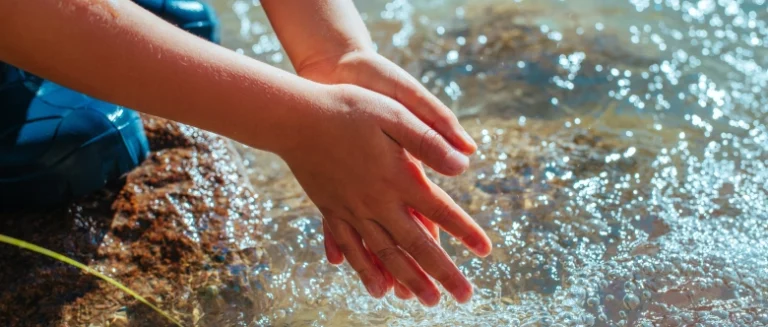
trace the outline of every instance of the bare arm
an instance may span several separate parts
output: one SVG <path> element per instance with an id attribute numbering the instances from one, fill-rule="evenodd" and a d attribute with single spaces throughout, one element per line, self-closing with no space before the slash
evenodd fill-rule
<path id="1" fill-rule="evenodd" d="M 396 100 L 429 125 L 461 152 L 472 154 L 476 149 L 475 143 L 460 125 L 453 113 L 414 78 L 402 69 L 385 58 L 375 53 L 369 32 L 365 25 L 352 0 L 262 0 L 261 2 L 273 27 L 298 74 L 309 79 L 328 84 L 353 84 L 379 93 Z"/>
<path id="2" fill-rule="evenodd" d="M 0 59 L 56 82 L 101 99 L 210 130 L 248 143 L 261 149 L 275 150 L 275 141 L 288 139 L 289 126 L 298 112 L 314 106 L 312 95 L 317 84 L 215 45 L 176 28 L 128 0 L 0 0 L 0 13 L 7 13 L 0 21 Z"/>
<path id="3" fill-rule="evenodd" d="M 491 251 L 490 241 L 477 224 L 438 187 L 429 181 L 414 157 L 442 173 L 456 175 L 467 168 L 468 159 L 441 137 L 422 119 L 392 99 L 360 87 L 345 85 L 327 86 L 309 81 L 212 44 L 176 28 L 127 0 L 0 0 L 0 59 L 56 82 L 104 100 L 206 129 L 256 147 L 278 153 L 288 164 L 311 199 L 335 225 L 356 235 L 355 243 L 361 250 L 363 242 L 381 257 L 389 270 L 426 304 L 433 305 L 439 301 L 439 291 L 428 275 L 445 284 L 460 301 L 468 301 L 472 291 L 471 286 L 445 252 L 434 243 L 431 235 L 414 220 L 409 207 L 425 214 L 482 256 Z M 374 296 L 383 296 L 387 288 L 385 275 L 372 265 L 359 272 Z"/>
<path id="4" fill-rule="evenodd" d="M 455 115 L 412 76 L 392 62 L 374 51 L 369 33 L 352 0 L 260 0 L 268 17 L 295 69 L 300 76 L 325 84 L 349 84 L 359 86 L 396 100 L 438 133 L 435 137 L 449 142 L 455 150 L 467 155 L 474 153 L 477 147 L 471 138 L 460 125 Z M 352 229 L 346 228 L 331 217 L 325 217 L 324 224 L 326 253 L 330 262 L 339 264 L 346 259 L 356 271 L 373 271 L 376 257 L 369 258 L 368 250 L 361 245 L 360 236 Z M 386 259 L 383 266 L 391 271 L 397 281 L 394 285 L 396 296 L 405 299 L 412 297 L 414 292 L 424 304 L 430 302 L 413 283 L 408 285 L 408 276 L 401 273 Z M 439 213 L 417 209 L 411 222 L 417 220 L 439 242 L 438 227 L 440 219 Z M 459 273 L 440 281 L 460 302 L 468 299 L 467 283 Z M 476 236 L 475 253 L 486 256 L 492 245 L 479 228 L 473 227 L 470 233 Z M 419 262 L 427 273 L 434 275 L 428 268 L 432 263 Z M 448 211 L 461 212 L 460 208 L 454 206 Z M 437 246 L 437 242 L 429 244 Z"/>
<path id="5" fill-rule="evenodd" d="M 372 43 L 368 30 L 351 0 L 261 0 L 262 4 L 274 29 L 297 71 L 304 67 L 332 57 L 339 57 L 349 52 L 372 50 Z"/>

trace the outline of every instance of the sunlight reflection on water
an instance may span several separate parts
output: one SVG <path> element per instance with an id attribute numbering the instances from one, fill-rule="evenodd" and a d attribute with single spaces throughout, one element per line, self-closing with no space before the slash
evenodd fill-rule
<path id="1" fill-rule="evenodd" d="M 443 244 L 477 287 L 474 301 L 461 307 L 446 296 L 437 308 L 429 309 L 389 296 L 382 301 L 371 299 L 348 266 L 333 267 L 324 260 L 319 216 L 283 164 L 274 156 L 245 148 L 241 149 L 261 201 L 266 224 L 265 245 L 271 265 L 252 268 L 251 276 L 262 281 L 271 306 L 255 324 L 284 325 L 496 326 L 541 325 L 582 326 L 645 325 L 768 326 L 768 169 L 768 129 L 765 124 L 768 111 L 768 7 L 764 0 L 492 1 L 393 1 L 358 1 L 380 51 L 406 68 L 453 108 L 480 145 L 469 171 L 457 179 L 432 176 L 490 233 L 496 248 L 489 258 L 478 260 L 443 234 Z M 289 70 L 290 66 L 256 1 L 214 0 L 225 23 L 224 45 Z"/>

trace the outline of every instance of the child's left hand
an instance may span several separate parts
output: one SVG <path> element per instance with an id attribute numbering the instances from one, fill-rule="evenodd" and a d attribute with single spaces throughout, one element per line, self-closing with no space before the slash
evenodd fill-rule
<path id="1" fill-rule="evenodd" d="M 371 50 L 357 50 L 341 55 L 310 61 L 296 68 L 297 74 L 305 78 L 324 84 L 350 84 L 365 88 L 389 97 L 399 102 L 424 122 L 439 133 L 457 149 L 466 154 L 470 155 L 478 148 L 472 139 L 461 126 L 452 111 L 447 107 L 412 76 L 407 72 L 391 61 Z"/>
<path id="2" fill-rule="evenodd" d="M 353 84 L 387 96 L 398 101 L 442 135 L 455 147 L 462 152 L 469 155 L 476 151 L 476 145 L 459 124 L 454 114 L 414 78 L 404 70 L 384 57 L 372 51 L 364 50 L 347 53 L 341 56 L 322 59 L 296 68 L 298 75 L 314 81 L 326 84 Z M 334 264 L 341 264 L 344 260 L 344 255 L 337 245 L 327 221 L 323 221 L 326 254 L 329 261 Z M 379 265 L 383 273 L 387 276 L 388 288 L 394 286 L 396 296 L 402 299 L 409 299 L 414 296 L 407 288 L 392 278 L 383 265 Z M 414 211 L 415 215 L 432 235 L 439 244 L 439 229 L 437 225 Z"/>

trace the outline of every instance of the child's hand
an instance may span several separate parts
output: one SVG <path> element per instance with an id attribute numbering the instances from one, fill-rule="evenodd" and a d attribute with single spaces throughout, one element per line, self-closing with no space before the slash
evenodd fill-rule
<path id="1" fill-rule="evenodd" d="M 412 112 L 439 132 L 457 148 L 468 155 L 472 153 L 477 149 L 475 143 L 461 127 L 452 112 L 409 74 L 401 68 L 384 57 L 372 51 L 362 50 L 348 53 L 344 55 L 316 60 L 297 68 L 297 73 L 301 76 L 317 82 L 328 84 L 353 84 L 382 94 L 398 101 Z M 326 253 L 330 262 L 336 264 L 343 262 L 344 257 L 335 245 L 336 243 L 329 228 L 324 227 Z M 395 293 L 399 298 L 406 299 L 412 297 L 408 289 L 396 282 Z M 427 219 L 421 221 L 439 243 L 439 232 L 437 226 Z"/>
<path id="2" fill-rule="evenodd" d="M 438 187 L 426 178 L 416 157 L 440 173 L 452 175 L 460 173 L 467 168 L 468 158 L 453 147 L 439 134 L 397 102 L 374 92 L 350 85 L 323 86 L 321 97 L 326 99 L 320 109 L 302 113 L 296 125 L 295 135 L 276 151 L 287 163 L 308 195 L 321 211 L 339 249 L 358 273 L 371 294 L 380 298 L 386 293 L 389 283 L 371 253 L 381 260 L 383 267 L 427 305 L 435 305 L 439 300 L 439 291 L 428 276 L 435 278 L 460 302 L 468 301 L 472 293 L 472 287 L 441 247 L 434 241 L 433 236 L 413 215 L 411 209 L 419 212 L 461 241 L 476 254 L 484 256 L 490 252 L 491 243 L 479 226 Z"/>
<path id="3" fill-rule="evenodd" d="M 344 253 L 336 241 L 330 228 L 327 220 L 323 220 L 324 245 L 327 257 L 330 263 L 338 266 L 344 262 Z M 399 298 L 405 300 L 413 298 L 413 295 L 408 288 L 398 281 L 392 279 L 391 274 L 383 265 L 373 253 L 369 250 L 367 254 L 371 257 L 381 271 L 385 278 L 387 293 L 394 285 L 395 295 Z M 439 246 L 440 245 L 439 232 L 439 228 L 436 224 L 419 213 L 415 211 L 411 210 L 411 212 L 429 232 Z"/>
<path id="4" fill-rule="evenodd" d="M 322 86 L 219 47 L 176 28 L 129 1 L 112 1 L 121 8 L 119 16 L 87 0 L 72 0 L 65 6 L 53 6 L 41 1 L 0 1 L 0 12 L 14 12 L 0 23 L 0 59 L 98 98 L 209 130 L 261 149 L 275 152 L 285 159 L 312 200 L 322 211 L 340 249 L 375 295 L 381 296 L 389 284 L 365 246 L 382 261 L 382 266 L 430 306 L 438 301 L 437 289 L 427 275 L 437 278 L 459 301 L 466 301 L 471 293 L 471 286 L 422 224 L 412 217 L 411 209 L 418 211 L 463 242 L 481 256 L 490 253 L 490 241 L 477 224 L 440 189 L 429 181 L 412 155 L 443 174 L 457 174 L 466 169 L 469 160 L 446 142 L 446 138 L 462 151 L 470 149 L 457 138 L 458 125 L 453 117 L 444 112 L 422 109 L 430 102 L 416 92 L 411 100 L 409 92 L 393 91 L 396 99 L 402 93 L 416 115 L 392 99 L 355 86 Z M 308 7 L 303 0 L 291 1 L 292 6 L 282 6 L 287 0 L 268 2 L 287 10 L 302 9 L 309 19 L 332 10 L 318 11 L 319 1 Z M 35 54 L 48 53 L 57 50 L 56 64 L 36 59 Z M 310 28 L 311 24 L 290 24 L 286 27 Z M 16 31 L 24 31 L 32 37 L 18 38 Z M 343 23 L 350 19 L 324 20 Z M 336 33 L 319 33 L 327 37 Z M 302 42 L 315 38 L 298 38 Z"/>
<path id="5" fill-rule="evenodd" d="M 411 75 L 388 59 L 370 50 L 357 50 L 340 56 L 336 56 L 315 60 L 310 60 L 305 64 L 296 68 L 298 75 L 317 82 L 327 84 L 350 84 L 362 87 L 389 97 L 399 102 L 463 153 L 472 154 L 478 147 L 461 126 L 452 111 L 443 104 Z"/>

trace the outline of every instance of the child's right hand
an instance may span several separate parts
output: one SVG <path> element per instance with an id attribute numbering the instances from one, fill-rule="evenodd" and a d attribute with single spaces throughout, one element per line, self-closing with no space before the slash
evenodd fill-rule
<path id="1" fill-rule="evenodd" d="M 427 179 L 414 157 L 444 174 L 458 174 L 467 168 L 468 158 L 455 150 L 435 131 L 393 99 L 358 87 L 345 85 L 328 86 L 317 84 L 222 48 L 182 31 L 127 0 L 103 2 L 104 6 L 94 6 L 91 0 L 71 0 L 64 6 L 53 6 L 43 1 L 0 1 L 0 13 L 13 12 L 0 20 L 0 59 L 56 82 L 101 99 L 212 131 L 258 148 L 275 152 L 285 159 L 312 200 L 321 210 L 344 255 L 376 296 L 384 295 L 386 278 L 368 253 L 366 247 L 378 257 L 389 272 L 428 305 L 437 304 L 439 292 L 428 276 L 434 277 L 460 301 L 467 301 L 472 293 L 469 283 L 418 220 L 411 216 L 410 209 L 416 210 L 462 241 L 478 255 L 490 253 L 490 241 L 477 224 L 440 189 Z M 308 18 L 317 17 L 316 6 L 306 6 L 304 1 L 294 1 L 289 9 L 304 8 Z M 35 54 L 56 52 L 55 62 L 39 60 Z M 17 31 L 23 31 L 31 37 L 18 37 Z"/>
<path id="2" fill-rule="evenodd" d="M 468 167 L 468 157 L 455 149 L 439 134 L 394 100 L 371 91 L 351 85 L 320 86 L 321 107 L 299 114 L 295 137 L 282 141 L 283 145 L 276 152 L 285 160 L 308 195 L 323 214 L 337 244 L 350 264 L 358 272 L 370 294 L 380 297 L 386 294 L 389 282 L 371 254 L 379 258 L 386 269 L 426 305 L 435 305 L 439 300 L 439 291 L 428 275 L 437 280 L 461 303 L 470 299 L 472 287 L 442 248 L 436 243 L 428 230 L 411 214 L 410 209 L 417 211 L 463 242 L 471 250 L 482 257 L 490 253 L 492 243 L 481 229 L 446 193 L 427 178 L 421 168 L 419 160 L 441 173 L 456 176 Z"/>

